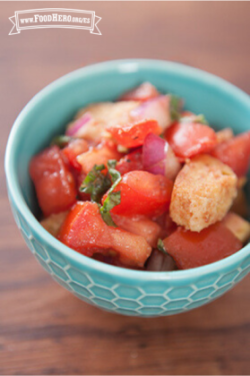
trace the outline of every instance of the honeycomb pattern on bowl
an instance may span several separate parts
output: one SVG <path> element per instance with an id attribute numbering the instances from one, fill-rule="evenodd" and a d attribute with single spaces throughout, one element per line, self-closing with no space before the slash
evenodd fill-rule
<path id="1" fill-rule="evenodd" d="M 26 243 L 38 261 L 43 267 L 58 283 L 71 292 L 77 297 L 88 303 L 110 311 L 126 315 L 143 316 L 150 316 L 169 315 L 183 312 L 200 306 L 209 302 L 223 294 L 250 272 L 250 255 L 246 258 L 232 270 L 232 269 L 227 272 L 215 272 L 196 278 L 189 282 L 185 279 L 177 285 L 173 285 L 173 282 L 169 280 L 140 283 L 141 286 L 118 282 L 115 277 L 107 274 L 101 274 L 94 270 L 83 270 L 84 263 L 78 266 L 68 257 L 64 256 L 56 249 L 49 246 L 44 240 L 39 240 L 21 214 L 15 207 L 10 197 L 9 197 L 14 217 L 18 227 L 19 228 Z"/>

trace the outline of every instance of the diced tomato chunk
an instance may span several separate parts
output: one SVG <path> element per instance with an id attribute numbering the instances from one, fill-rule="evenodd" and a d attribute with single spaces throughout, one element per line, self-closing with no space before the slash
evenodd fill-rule
<path id="1" fill-rule="evenodd" d="M 165 212 L 159 216 L 154 218 L 154 220 L 161 228 L 161 232 L 159 238 L 163 239 L 168 236 L 172 234 L 177 228 L 177 226 L 175 222 L 171 219 L 170 214 L 169 212 Z"/>
<path id="2" fill-rule="evenodd" d="M 157 245 L 157 241 L 160 237 L 162 230 L 159 224 L 153 221 L 146 217 L 142 216 L 129 217 L 117 215 L 115 215 L 113 213 L 112 217 L 116 225 L 120 228 L 130 232 L 141 236 L 146 239 L 146 240 L 152 247 L 156 247 Z"/>
<path id="3" fill-rule="evenodd" d="M 250 131 L 248 131 L 218 145 L 216 147 L 212 152 L 212 155 L 220 160 L 224 163 L 231 167 L 232 169 L 238 177 L 244 176 L 247 172 L 249 167 L 250 155 Z"/>
<path id="4" fill-rule="evenodd" d="M 124 94 L 122 96 L 120 99 L 120 100 L 127 101 L 146 101 L 148 100 L 156 97 L 159 96 L 159 92 L 157 90 L 152 84 L 148 82 L 144 82 L 139 86 Z"/>
<path id="5" fill-rule="evenodd" d="M 30 176 L 34 183 L 39 204 L 45 216 L 67 210 L 76 202 L 76 191 L 74 179 L 67 166 L 63 157 L 63 155 L 58 146 L 53 146 L 44 150 L 44 151 L 32 158 L 30 165 Z"/>
<path id="6" fill-rule="evenodd" d="M 168 210 L 173 186 L 173 182 L 161 175 L 156 175 L 143 171 L 131 171 L 123 176 L 121 182 L 114 188 L 114 192 L 121 191 L 121 203 L 113 208 L 111 213 L 129 216 L 137 215 L 156 216 Z M 107 193 L 103 198 L 103 202 L 107 196 Z"/>
<path id="7" fill-rule="evenodd" d="M 63 243 L 77 251 L 90 257 L 96 252 L 111 248 L 111 237 L 107 227 L 100 214 L 99 209 L 97 204 L 86 201 L 87 202 L 77 202 L 68 215 L 60 230 L 58 237 Z"/>
<path id="8" fill-rule="evenodd" d="M 105 144 L 103 146 L 102 144 L 97 147 L 93 147 L 89 149 L 90 150 L 86 152 L 77 156 L 77 162 L 81 165 L 82 169 L 82 171 L 86 174 L 88 174 L 90 170 L 95 166 L 93 165 L 105 164 L 110 160 L 118 160 L 121 158 L 121 154 L 118 152 L 116 147 Z"/>
<path id="9" fill-rule="evenodd" d="M 151 252 L 151 248 L 144 238 L 119 229 L 107 226 L 102 218 L 97 204 L 90 202 L 77 202 L 68 215 L 60 230 L 58 237 L 58 239 L 71 248 L 89 257 L 93 256 L 96 253 L 108 255 L 114 255 L 114 251 L 118 254 L 120 261 L 127 265 L 142 267 L 149 256 Z"/>
<path id="10" fill-rule="evenodd" d="M 241 249 L 242 244 L 234 235 L 234 234 L 221 223 L 217 223 L 212 225 L 198 233 L 196 232 L 187 231 L 180 227 L 173 233 L 163 241 L 167 251 L 174 259 L 179 269 L 187 269 L 201 266 L 215 262 L 233 254 Z"/>
<path id="11" fill-rule="evenodd" d="M 189 158 L 201 153 L 207 153 L 211 151 L 215 146 L 217 142 L 216 137 L 215 131 L 213 129 L 206 125 L 198 123 L 179 123 L 177 122 L 167 129 L 165 135 L 166 138 L 173 150 L 175 154 L 180 160 L 184 160 L 187 158 Z"/>
<path id="12" fill-rule="evenodd" d="M 143 170 L 142 155 L 142 150 L 143 149 L 139 148 L 138 149 L 126 155 L 122 158 L 121 158 L 117 164 L 116 168 L 120 173 L 122 175 L 131 171 L 138 171 Z"/>
<path id="13" fill-rule="evenodd" d="M 143 267 L 148 257 L 150 256 L 152 249 L 145 239 L 141 236 L 122 230 L 118 228 L 109 228 L 111 233 L 112 239 L 112 246 L 115 251 L 119 254 L 120 261 L 126 265 L 132 266 Z"/>
<path id="14" fill-rule="evenodd" d="M 143 144 L 146 137 L 149 133 L 153 133 L 159 135 L 162 131 L 157 121 L 153 120 L 143 120 L 131 123 L 124 125 L 120 125 L 108 127 L 106 130 L 111 133 L 114 140 L 119 144 L 126 147 L 130 148 L 140 146 Z"/>
<path id="15" fill-rule="evenodd" d="M 177 228 L 177 226 L 175 222 L 174 222 L 170 216 L 170 213 L 166 213 L 165 217 L 165 221 L 164 228 L 166 235 L 167 236 L 171 235 Z"/>
<path id="16" fill-rule="evenodd" d="M 81 171 L 81 165 L 77 162 L 76 157 L 81 154 L 88 151 L 89 147 L 87 141 L 83 139 L 77 139 L 70 141 L 68 145 L 64 148 L 63 147 L 62 151 L 67 158 L 71 167 L 78 171 Z"/>

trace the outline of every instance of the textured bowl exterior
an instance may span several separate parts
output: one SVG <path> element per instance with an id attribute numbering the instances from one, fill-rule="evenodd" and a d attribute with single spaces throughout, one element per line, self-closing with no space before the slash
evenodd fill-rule
<path id="1" fill-rule="evenodd" d="M 42 102 L 47 103 L 47 95 L 53 91 L 53 87 L 68 87 L 72 78 L 81 77 L 88 68 L 85 68 L 67 76 L 65 81 L 58 80 L 35 97 L 21 114 L 14 125 L 7 147 L 5 165 L 9 198 L 13 214 L 17 225 L 26 243 L 38 261 L 51 275 L 56 281 L 79 298 L 86 302 L 107 310 L 125 315 L 148 316 L 170 315 L 183 312 L 200 306 L 209 302 L 223 294 L 249 273 L 250 269 L 250 246 L 248 245 L 236 254 L 213 264 L 185 271 L 165 272 L 144 272 L 118 268 L 95 261 L 77 253 L 65 246 L 54 238 L 42 228 L 29 209 L 33 204 L 29 202 L 30 188 L 26 184 L 28 160 L 41 145 L 37 141 L 37 146 L 26 155 L 24 150 L 20 150 L 20 138 L 24 137 L 29 115 L 32 111 L 36 112 L 36 107 Z M 224 86 L 229 90 L 245 108 L 245 112 L 250 118 L 250 101 L 248 96 L 224 81 L 207 74 L 178 64 L 149 61 L 132 61 L 119 61 L 100 64 L 93 67 L 91 72 L 95 75 L 95 69 L 101 70 L 104 77 L 107 69 L 116 70 L 120 68 L 119 74 L 131 72 L 137 74 L 136 79 L 141 80 L 141 72 L 147 65 L 147 71 L 157 71 L 160 67 L 162 73 L 174 71 L 181 74 L 177 75 L 181 81 L 183 74 L 200 77 L 208 81 L 207 85 L 211 85 L 209 78 L 215 81 L 214 86 Z M 21 166 L 18 167 L 18 161 L 23 159 Z M 175 90 L 178 91 L 178 79 Z M 237 131 L 244 131 L 243 126 Z M 149 76 L 148 80 L 155 82 Z M 124 91 L 124 86 L 120 91 Z M 39 107 L 37 111 L 42 111 Z"/>

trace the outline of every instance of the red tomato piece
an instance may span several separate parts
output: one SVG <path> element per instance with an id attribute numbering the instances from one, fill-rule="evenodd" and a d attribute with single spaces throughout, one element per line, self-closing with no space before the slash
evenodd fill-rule
<path id="1" fill-rule="evenodd" d="M 250 131 L 248 131 L 218 145 L 216 147 L 212 152 L 213 156 L 229 166 L 235 173 L 239 177 L 244 176 L 247 172 L 249 167 L 250 153 Z"/>
<path id="2" fill-rule="evenodd" d="M 114 215 L 113 213 L 112 217 L 115 223 L 118 227 L 134 234 L 140 235 L 141 236 L 146 239 L 146 240 L 152 247 L 156 247 L 157 245 L 157 240 L 159 239 L 162 232 L 160 225 L 148 218 L 143 216 L 139 216 L 131 217 Z"/>
<path id="3" fill-rule="evenodd" d="M 167 140 L 172 148 L 176 156 L 179 157 L 182 161 L 186 159 L 202 153 L 207 153 L 211 151 L 215 146 L 217 142 L 215 131 L 213 129 L 206 125 L 198 123 L 176 123 L 166 130 L 165 136 Z"/>
<path id="4" fill-rule="evenodd" d="M 109 230 L 108 232 L 108 227 L 102 219 L 99 210 L 98 205 L 94 203 L 86 201 L 87 202 L 77 202 L 75 206 L 71 210 L 61 228 L 58 237 L 58 239 L 71 248 L 89 257 L 91 257 L 94 253 L 111 248 L 112 239 Z"/>
<path id="5" fill-rule="evenodd" d="M 217 223 L 212 225 L 198 233 L 196 232 L 187 231 L 180 227 L 173 233 L 163 241 L 167 251 L 174 259 L 179 269 L 187 269 L 201 266 L 218 261 L 231 255 L 238 251 L 242 248 L 242 244 L 234 235 L 234 234 L 221 223 Z"/>
<path id="6" fill-rule="evenodd" d="M 148 257 L 150 256 L 152 249 L 145 239 L 141 236 L 116 228 L 109 227 L 111 233 L 112 239 L 112 248 L 119 254 L 119 258 L 122 263 L 128 266 L 137 267 L 143 267 Z"/>
<path id="7" fill-rule="evenodd" d="M 142 155 L 142 150 L 143 149 L 139 148 L 138 149 L 126 155 L 122 158 L 121 158 L 117 164 L 116 168 L 120 173 L 122 175 L 131 171 L 138 171 L 143 170 Z"/>
<path id="8" fill-rule="evenodd" d="M 117 214 L 128 216 L 139 215 L 156 216 L 168 210 L 173 186 L 173 182 L 161 175 L 156 175 L 143 171 L 131 171 L 123 176 L 121 182 L 114 188 L 114 192 L 121 191 L 121 203 L 113 208 L 111 212 Z M 106 193 L 103 198 L 104 201 L 108 193 Z"/>
<path id="9" fill-rule="evenodd" d="M 86 152 L 77 156 L 77 162 L 81 165 L 82 171 L 86 174 L 88 174 L 90 170 L 95 166 L 93 165 L 105 164 L 110 160 L 118 160 L 121 158 L 121 154 L 118 152 L 116 147 L 111 147 L 107 144 L 102 145 L 102 144 L 97 147 L 92 147 Z"/>
<path id="10" fill-rule="evenodd" d="M 166 235 L 167 236 L 171 235 L 177 228 L 177 226 L 175 222 L 173 222 L 172 218 L 171 218 L 169 213 L 166 213 L 165 220 L 164 228 Z"/>
<path id="11" fill-rule="evenodd" d="M 100 214 L 98 206 L 96 203 L 88 202 L 78 202 L 71 210 L 61 228 L 58 237 L 58 239 L 71 248 L 89 257 L 90 257 L 97 253 L 101 253 L 106 255 L 110 254 L 114 256 L 114 251 L 118 254 L 120 261 L 127 265 L 142 267 L 149 256 L 151 252 L 151 248 L 143 237 L 115 228 L 107 226 Z"/>
<path id="12" fill-rule="evenodd" d="M 146 137 L 149 133 L 153 133 L 158 135 L 162 132 L 161 128 L 156 120 L 143 120 L 135 123 L 131 123 L 124 125 L 111 126 L 106 129 L 112 136 L 117 143 L 125 147 L 130 148 L 140 146 L 143 144 Z"/>
<path id="13" fill-rule="evenodd" d="M 146 101 L 150 99 L 154 98 L 160 95 L 156 88 L 150 83 L 148 82 L 144 82 L 139 86 L 124 94 L 120 99 L 120 100 L 129 101 Z"/>
<path id="14" fill-rule="evenodd" d="M 62 151 L 67 158 L 71 167 L 78 171 L 81 171 L 81 165 L 77 162 L 76 157 L 81 154 L 87 151 L 88 151 L 89 147 L 87 141 L 82 139 L 76 139 L 71 141 L 70 141 L 68 145 L 64 148 L 63 147 Z"/>
<path id="15" fill-rule="evenodd" d="M 30 165 L 30 176 L 34 183 L 39 204 L 45 216 L 67 210 L 76 202 L 76 191 L 74 179 L 67 166 L 63 157 L 63 154 L 57 146 L 53 146 L 44 150 L 44 151 L 32 158 Z"/>
<path id="16" fill-rule="evenodd" d="M 154 218 L 154 220 L 161 228 L 161 232 L 159 238 L 163 239 L 168 236 L 172 234 L 177 228 L 177 226 L 175 222 L 171 219 L 169 212 L 165 212 L 159 216 Z"/>

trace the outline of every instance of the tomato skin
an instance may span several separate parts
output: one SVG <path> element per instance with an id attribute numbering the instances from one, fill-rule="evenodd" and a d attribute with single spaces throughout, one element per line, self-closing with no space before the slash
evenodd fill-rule
<path id="1" fill-rule="evenodd" d="M 37 155 L 33 157 L 30 163 L 30 176 L 34 183 L 39 204 L 45 217 L 46 216 L 68 210 L 76 201 L 76 191 L 74 179 L 67 166 L 63 157 L 63 154 L 57 146 L 53 146 L 46 149 Z"/>
<path id="2" fill-rule="evenodd" d="M 242 248 L 242 244 L 233 234 L 233 233 L 222 224 L 218 222 L 199 232 L 195 232 L 187 231 L 180 227 L 173 233 L 163 241 L 167 251 L 174 259 L 179 269 L 186 269 L 198 267 L 218 261 L 233 254 Z"/>
<path id="3" fill-rule="evenodd" d="M 67 158 L 69 162 L 70 167 L 71 167 L 77 171 L 81 172 L 81 166 L 77 161 L 76 157 L 81 154 L 88 151 L 89 147 L 87 141 L 86 141 L 82 139 L 76 139 L 71 141 L 70 141 L 68 145 L 64 148 L 62 150 L 63 153 Z"/>
<path id="4" fill-rule="evenodd" d="M 122 158 L 121 158 L 117 164 L 116 168 L 120 173 L 122 175 L 131 171 L 138 171 L 143 170 L 142 154 L 142 150 L 143 149 L 139 148 L 138 149 L 126 155 Z"/>
<path id="5" fill-rule="evenodd" d="M 125 147 L 131 148 L 139 146 L 143 144 L 146 137 L 149 133 L 153 133 L 159 135 L 162 131 L 157 121 L 153 120 L 144 120 L 135 122 L 124 125 L 111 126 L 106 129 L 112 136 L 117 143 Z"/>
<path id="6" fill-rule="evenodd" d="M 97 253 L 107 255 L 117 253 L 120 261 L 126 265 L 138 267 L 142 267 L 149 256 L 151 252 L 151 248 L 144 238 L 122 230 L 118 228 L 110 227 L 104 222 L 100 214 L 99 209 L 97 204 L 88 201 L 84 202 L 79 201 L 71 210 L 68 215 L 59 232 L 58 239 L 66 245 L 80 253 L 90 257 Z"/>
<path id="7" fill-rule="evenodd" d="M 124 94 L 120 99 L 120 100 L 125 101 L 146 101 L 150 99 L 154 98 L 160 95 L 156 88 L 150 83 L 148 82 L 144 82 L 139 86 L 134 89 L 131 90 Z"/>
<path id="8" fill-rule="evenodd" d="M 232 168 L 232 169 L 238 177 L 243 177 L 247 172 L 249 167 L 250 153 L 250 131 L 248 131 L 220 144 L 213 150 L 211 154 L 216 158 L 217 158 L 227 165 Z"/>
<path id="9" fill-rule="evenodd" d="M 165 133 L 166 138 L 173 150 L 176 156 L 182 161 L 186 159 L 202 153 L 207 153 L 211 151 L 216 145 L 217 141 L 215 132 L 213 129 L 206 125 L 198 123 L 182 123 L 177 122 L 167 129 Z"/>
<path id="10" fill-rule="evenodd" d="M 121 203 L 113 208 L 111 212 L 114 214 L 118 214 L 127 216 L 140 215 L 150 216 L 150 217 L 159 215 L 168 210 L 173 186 L 173 182 L 161 175 L 156 175 L 143 171 L 131 171 L 123 176 L 121 181 L 114 190 L 115 192 L 120 191 L 121 193 Z M 108 193 L 106 193 L 103 198 L 104 201 Z"/>

